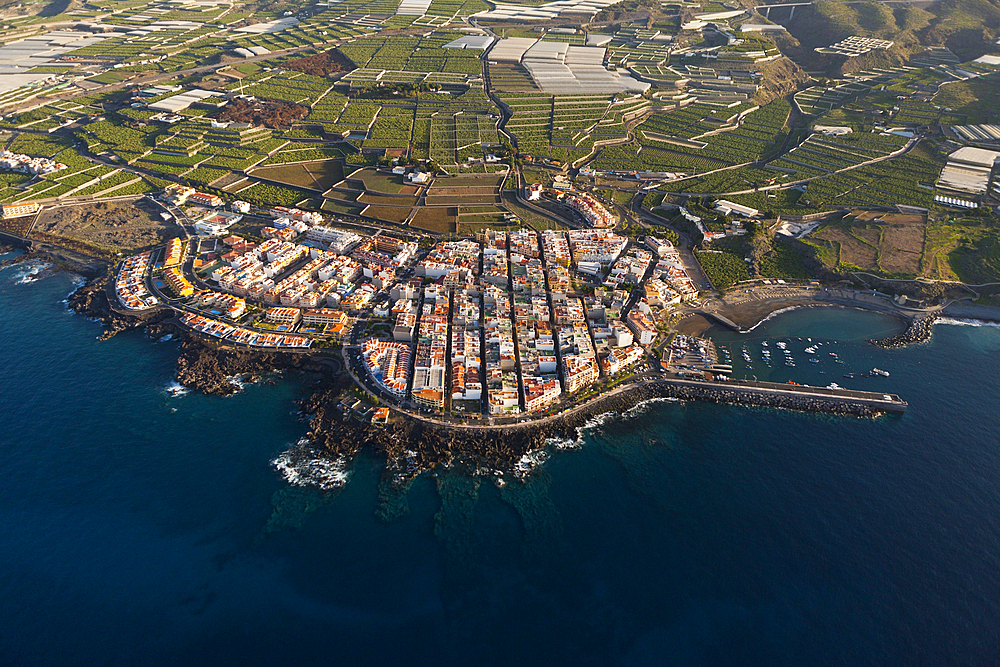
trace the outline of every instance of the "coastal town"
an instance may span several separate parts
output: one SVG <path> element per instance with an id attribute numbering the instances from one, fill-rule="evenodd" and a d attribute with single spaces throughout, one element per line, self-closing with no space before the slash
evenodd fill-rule
<path id="1" fill-rule="evenodd" d="M 637 240 L 614 232 L 615 217 L 593 197 L 579 196 L 593 226 L 570 230 L 484 229 L 466 238 L 421 244 L 382 229 L 370 236 L 351 231 L 348 224 L 311 212 L 280 206 L 254 211 L 262 220 L 256 238 L 232 234 L 170 239 L 166 246 L 125 258 L 118 265 L 113 289 L 121 308 L 134 312 L 167 307 L 177 311 L 180 323 L 192 331 L 234 345 L 263 348 L 341 350 L 357 381 L 376 397 L 406 409 L 478 419 L 544 414 L 592 395 L 597 384 L 610 385 L 637 372 L 659 371 L 670 311 L 684 302 L 697 302 L 699 292 L 670 240 L 648 234 Z M 199 206 L 205 219 L 224 220 L 228 227 L 250 210 L 239 201 L 224 210 L 221 201 L 183 186 L 170 186 L 159 196 L 166 204 Z"/>
<path id="2" fill-rule="evenodd" d="M 359 393 L 349 406 L 366 419 L 392 411 L 452 425 L 509 425 L 554 417 L 642 383 L 671 380 L 733 386 L 754 376 L 750 365 L 734 370 L 705 334 L 712 326 L 741 332 L 782 308 L 821 304 L 869 308 L 924 322 L 952 304 L 987 303 L 998 296 L 996 207 L 1000 204 L 1000 147 L 990 84 L 1000 73 L 1000 46 L 992 36 L 974 48 L 869 30 L 852 5 L 836 34 L 809 27 L 830 22 L 823 6 L 794 4 L 790 11 L 737 4 L 572 2 L 526 7 L 447 2 L 273 7 L 155 2 L 147 8 L 95 0 L 52 23 L 22 7 L 10 8 L 1 48 L 13 73 L 0 87 L 0 235 L 32 248 L 112 266 L 106 291 L 118 324 L 164 318 L 191 336 L 226 349 L 317 359 L 348 378 Z"/>
<path id="3" fill-rule="evenodd" d="M 0 0 L 0 296 L 4 573 L 0 650 L 14 665 L 169 664 L 543 665 L 974 666 L 1000 664 L 995 582 L 1000 571 L 996 426 L 1000 396 L 1000 0 L 196 0 Z"/>

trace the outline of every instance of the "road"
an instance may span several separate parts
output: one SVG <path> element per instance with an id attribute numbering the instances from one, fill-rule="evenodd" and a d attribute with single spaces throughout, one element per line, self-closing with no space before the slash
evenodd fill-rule
<path id="1" fill-rule="evenodd" d="M 642 203 L 645 195 L 641 193 L 633 198 L 631 204 L 632 213 L 641 220 L 644 227 L 648 227 L 649 223 L 655 226 L 667 226 L 678 234 L 680 242 L 677 247 L 678 253 L 683 267 L 691 279 L 701 291 L 715 291 L 693 252 L 694 245 L 689 235 L 685 231 L 673 228 L 663 220 L 646 213 L 642 208 Z"/>

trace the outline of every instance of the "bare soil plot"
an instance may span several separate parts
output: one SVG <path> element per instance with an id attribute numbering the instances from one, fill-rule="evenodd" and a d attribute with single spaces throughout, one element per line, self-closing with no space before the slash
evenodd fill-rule
<path id="1" fill-rule="evenodd" d="M 255 99 L 251 101 L 238 98 L 229 102 L 219 114 L 219 118 L 223 120 L 260 125 L 275 129 L 289 126 L 294 122 L 303 118 L 309 114 L 310 110 L 307 106 L 287 101 Z"/>
<path id="2" fill-rule="evenodd" d="M 496 195 L 492 196 L 440 196 L 428 195 L 425 199 L 425 203 L 429 206 L 437 205 L 440 206 L 457 206 L 474 205 L 497 204 L 501 203 L 500 197 Z"/>
<path id="3" fill-rule="evenodd" d="M 837 261 L 839 265 L 849 264 L 864 270 L 877 270 L 877 257 L 878 251 L 875 245 L 863 242 L 857 237 L 848 232 L 841 224 L 829 226 L 810 236 L 815 240 L 826 241 L 835 248 Z"/>
<path id="4" fill-rule="evenodd" d="M 492 223 L 503 222 L 505 214 L 510 213 L 505 209 L 493 206 L 463 206 L 459 208 L 459 222 L 473 224 Z"/>
<path id="5" fill-rule="evenodd" d="M 894 274 L 918 274 L 921 270 L 921 259 L 923 255 L 926 225 L 887 224 L 884 228 L 883 241 L 881 248 L 880 264 L 883 271 Z"/>
<path id="6" fill-rule="evenodd" d="M 827 225 L 810 235 L 809 243 L 823 247 L 831 251 L 820 254 L 828 257 L 824 261 L 834 269 L 855 267 L 876 273 L 916 275 L 921 272 L 927 226 L 922 216 L 884 215 L 865 213 L 838 223 Z"/>
<path id="7" fill-rule="evenodd" d="M 442 233 L 452 232 L 456 230 L 457 210 L 455 207 L 448 207 L 428 208 L 424 207 L 418 209 L 411 223 L 411 227 Z"/>
<path id="8" fill-rule="evenodd" d="M 283 67 L 315 76 L 326 76 L 335 73 L 353 70 L 354 65 L 335 48 L 325 52 L 314 55 L 286 61 Z"/>
<path id="9" fill-rule="evenodd" d="M 389 196 L 373 194 L 365 192 L 358 197 L 358 201 L 370 204 L 393 206 L 414 206 L 417 202 L 417 198 L 412 196 Z"/>
<path id="10" fill-rule="evenodd" d="M 463 176 L 447 178 L 442 178 L 435 181 L 435 185 L 439 187 L 489 187 L 494 189 L 498 188 L 504 179 L 495 175 L 485 175 L 481 176 Z"/>
<path id="11" fill-rule="evenodd" d="M 33 231 L 45 238 L 55 237 L 79 241 L 89 245 L 116 251 L 130 252 L 155 246 L 179 234 L 181 230 L 173 221 L 164 222 L 159 216 L 160 210 L 145 199 L 131 201 L 100 202 L 47 209 L 43 209 Z"/>

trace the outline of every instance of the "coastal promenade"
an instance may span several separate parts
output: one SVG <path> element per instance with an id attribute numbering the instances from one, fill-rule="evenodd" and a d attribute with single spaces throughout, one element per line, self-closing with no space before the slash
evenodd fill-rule
<path id="1" fill-rule="evenodd" d="M 675 378 L 643 378 L 619 386 L 595 398 L 558 413 L 536 418 L 526 418 L 517 422 L 497 424 L 481 423 L 476 424 L 456 423 L 409 411 L 393 405 L 386 406 L 401 415 L 439 428 L 486 432 L 504 429 L 543 428 L 561 423 L 573 424 L 582 423 L 592 417 L 609 412 L 621 412 L 643 401 L 661 398 L 674 398 L 682 400 L 697 400 L 746 406 L 790 409 L 837 414 L 849 414 L 868 416 L 880 413 L 904 413 L 909 405 L 896 394 L 756 381 L 739 381 L 713 382 Z"/>

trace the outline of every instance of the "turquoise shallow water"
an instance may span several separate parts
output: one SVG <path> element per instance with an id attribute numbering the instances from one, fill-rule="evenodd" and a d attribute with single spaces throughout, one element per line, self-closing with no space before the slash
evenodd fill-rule
<path id="1" fill-rule="evenodd" d="M 1000 329 L 939 324 L 930 343 L 905 350 L 876 350 L 862 341 L 899 325 L 885 316 L 839 309 L 811 309 L 780 315 L 745 337 L 717 332 L 738 358 L 746 343 L 757 376 L 896 391 L 911 403 L 905 416 L 863 420 L 689 403 L 654 403 L 587 429 L 576 448 L 556 452 L 524 482 L 512 481 L 502 488 L 455 470 L 420 477 L 401 499 L 380 495 L 381 463 L 364 454 L 349 467 L 350 483 L 334 495 L 287 485 L 270 463 L 304 433 L 293 403 L 312 379 L 291 375 L 274 385 L 251 385 L 230 399 L 168 393 L 177 346 L 130 333 L 98 343 L 99 325 L 67 312 L 63 300 L 74 284 L 66 273 L 26 282 L 27 267 L 0 269 L 0 475 L 0 661 L 4 664 L 297 664 L 315 662 L 443 664 L 894 665 L 994 665 L 999 654 L 997 593 L 1000 582 L 1000 446 L 997 424 Z M 785 340 L 798 365 L 766 368 L 758 357 L 762 340 Z M 822 341 L 845 362 L 808 363 L 799 337 Z M 875 365 L 891 372 L 890 378 L 840 379 L 845 368 L 865 372 Z M 376 515 L 387 506 L 406 511 L 388 522 Z"/>

